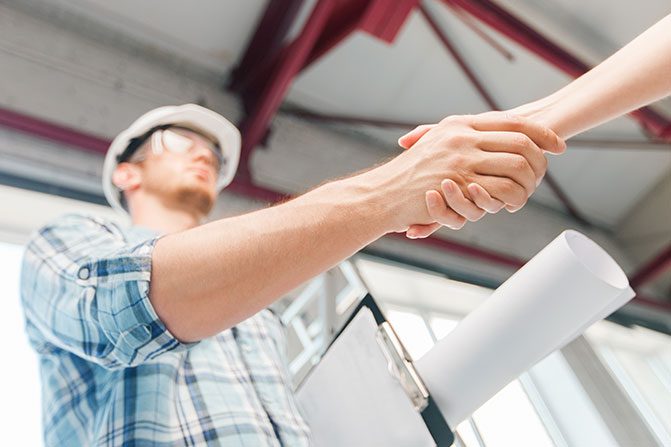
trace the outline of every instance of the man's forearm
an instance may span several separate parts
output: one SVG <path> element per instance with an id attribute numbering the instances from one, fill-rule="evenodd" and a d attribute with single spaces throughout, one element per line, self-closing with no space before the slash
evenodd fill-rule
<path id="1" fill-rule="evenodd" d="M 537 155 L 544 162 L 539 145 L 550 151 L 563 151 L 563 143 L 552 131 L 534 122 L 500 113 L 483 116 L 454 117 L 441 121 L 410 151 L 403 152 L 383 165 L 347 179 L 331 182 L 289 202 L 270 208 L 236 217 L 224 219 L 159 239 L 153 251 L 150 299 L 158 315 L 173 335 L 186 342 L 209 337 L 248 318 L 303 282 L 335 265 L 386 233 L 406 231 L 410 225 L 428 225 L 437 220 L 428 213 L 425 203 L 426 191 L 439 187 L 445 178 L 452 178 L 459 187 L 475 179 L 490 185 L 493 192 L 522 203 L 528 196 L 527 188 L 534 189 L 537 178 L 545 169 L 545 164 L 536 165 Z M 515 154 L 501 152 L 501 148 L 516 150 Z"/>
<path id="2" fill-rule="evenodd" d="M 348 179 L 329 183 L 284 204 L 239 216 L 215 221 L 199 227 L 161 238 L 154 249 L 150 295 L 150 299 L 159 316 L 173 334 L 182 341 L 195 341 L 215 334 L 249 317 L 305 281 L 350 256 L 389 230 L 388 213 L 379 197 L 379 191 L 367 182 L 371 177 L 358 176 Z"/>
<path id="3" fill-rule="evenodd" d="M 671 91 L 671 24 L 671 14 L 660 21 L 596 67 L 557 92 L 543 99 L 511 110 L 512 113 L 530 117 L 551 128 L 563 138 L 567 138 L 669 95 Z"/>

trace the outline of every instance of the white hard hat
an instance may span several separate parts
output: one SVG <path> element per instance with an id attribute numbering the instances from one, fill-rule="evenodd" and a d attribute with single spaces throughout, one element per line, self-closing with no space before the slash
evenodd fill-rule
<path id="1" fill-rule="evenodd" d="M 118 163 L 118 158 L 127 148 L 133 139 L 143 136 L 152 129 L 164 125 L 179 125 L 203 132 L 212 137 L 217 141 L 225 161 L 225 171 L 219 179 L 217 186 L 218 192 L 230 184 L 236 172 L 239 160 L 241 144 L 241 138 L 239 130 L 227 119 L 215 112 L 195 104 L 187 104 L 179 106 L 165 106 L 154 109 L 141 116 L 115 138 L 108 149 L 104 163 L 102 178 L 105 197 L 113 208 L 124 213 L 128 213 L 121 205 L 120 197 L 121 191 L 112 183 L 112 175 Z"/>

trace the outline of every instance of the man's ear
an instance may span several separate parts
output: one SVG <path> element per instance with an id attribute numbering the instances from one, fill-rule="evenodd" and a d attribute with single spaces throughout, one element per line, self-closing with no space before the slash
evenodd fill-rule
<path id="1" fill-rule="evenodd" d="M 124 162 L 119 164 L 115 169 L 112 175 L 112 183 L 118 188 L 123 191 L 131 191 L 139 188 L 142 182 L 142 170 L 137 164 Z"/>

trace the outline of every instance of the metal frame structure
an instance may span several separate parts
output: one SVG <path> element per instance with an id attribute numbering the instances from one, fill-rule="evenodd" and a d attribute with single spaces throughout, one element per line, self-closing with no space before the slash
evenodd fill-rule
<path id="1" fill-rule="evenodd" d="M 351 1 L 319 0 L 316 5 L 301 34 L 290 44 L 280 50 L 281 58 L 276 62 L 275 77 L 269 79 L 261 97 L 256 99 L 257 108 L 248 108 L 248 115 L 243 124 L 243 178 L 249 178 L 248 162 L 251 152 L 265 134 L 273 115 L 278 109 L 291 81 L 303 68 L 336 45 L 356 29 L 371 30 L 370 23 L 379 23 L 388 20 L 388 9 L 383 8 L 385 1 Z M 578 77 L 590 69 L 588 65 L 491 0 L 442 0 L 456 15 L 482 37 L 486 36 L 466 17 L 472 17 L 526 48 L 557 68 L 574 77 Z M 394 2 L 392 10 L 396 10 L 395 21 L 387 27 L 388 34 L 371 33 L 390 42 L 395 37 L 411 9 L 417 7 L 427 23 L 487 105 L 494 110 L 500 109 L 495 100 L 421 1 Z M 650 107 L 644 107 L 629 114 L 642 125 L 645 130 L 660 140 L 671 140 L 671 122 Z M 254 43 L 270 37 L 264 25 L 276 6 L 269 6 L 234 78 L 232 85 L 238 84 L 241 77 L 254 72 L 257 78 L 266 70 L 257 70 L 252 61 L 254 55 L 259 54 Z M 635 288 L 671 265 L 671 244 L 661 256 L 653 260 L 633 276 L 632 284 Z M 547 184 L 572 217 L 583 225 L 590 225 L 556 180 L 548 172 L 546 176 Z M 448 242 L 448 246 L 443 248 L 505 265 L 519 267 L 523 262 L 495 253 L 474 252 L 469 247 L 455 246 Z M 330 117 L 320 116 L 319 119 L 394 127 L 413 127 L 413 124 L 343 117 Z M 426 240 L 433 245 L 445 246 L 443 240 L 432 238 Z M 314 118 L 318 115 L 303 111 L 293 113 L 301 116 Z M 369 22 L 358 22 L 365 9 Z M 296 15 L 298 8 L 286 8 Z M 498 47 L 492 39 L 487 39 L 490 44 Z M 338 2 L 338 10 L 330 9 Z M 297 0 L 285 0 L 293 5 Z M 318 45 L 319 40 L 330 43 Z M 338 15 L 336 20 L 329 15 Z"/>
<path id="2" fill-rule="evenodd" d="M 111 141 L 80 131 L 6 109 L 0 108 L 0 126 L 41 138 L 61 143 L 85 151 L 105 154 Z M 435 236 L 424 239 L 409 240 L 400 234 L 391 234 L 385 237 L 400 239 L 405 242 L 425 245 L 432 248 L 467 257 L 511 269 L 517 269 L 524 265 L 526 260 L 494 251 Z M 286 194 L 256 185 L 248 178 L 236 178 L 227 189 L 232 192 L 254 200 L 268 202 L 275 202 L 285 198 Z M 631 278 L 638 278 L 636 286 L 640 287 L 656 275 L 671 266 L 669 259 L 671 251 L 671 245 L 659 256 L 635 273 Z M 645 306 L 671 312 L 671 303 L 664 303 L 641 296 L 637 296 L 633 301 Z"/>
<path id="3" fill-rule="evenodd" d="M 460 9 L 512 40 L 560 70 L 573 77 L 578 77 L 588 71 L 591 67 L 572 54 L 537 31 L 532 27 L 502 7 L 490 0 L 441 0 L 446 4 Z M 630 113 L 630 116 L 640 123 L 646 130 L 656 137 L 663 140 L 671 140 L 671 121 L 649 107 L 643 107 Z"/>
<path id="4" fill-rule="evenodd" d="M 241 95 L 248 113 L 241 125 L 243 136 L 243 148 L 239 177 L 250 179 L 249 162 L 252 152 L 267 134 L 272 118 L 279 108 L 291 82 L 304 68 L 335 46 L 355 30 L 361 29 L 389 42 L 393 40 L 412 9 L 417 8 L 433 31 L 489 108 L 493 110 L 501 110 L 495 100 L 425 6 L 419 0 L 407 0 L 387 5 L 388 1 L 382 0 L 347 1 L 319 0 L 298 37 L 279 51 L 275 57 L 261 59 L 260 42 L 280 42 L 285 37 L 286 23 L 298 13 L 297 0 L 283 0 L 286 12 L 276 12 L 277 4 L 270 4 L 261 21 L 239 67 L 234 73 L 231 83 L 232 89 Z M 454 13 L 482 38 L 486 35 L 478 30 L 468 17 L 472 17 L 488 25 L 575 78 L 589 70 L 589 66 L 501 7 L 488 0 L 442 0 Z M 671 138 L 671 122 L 649 107 L 644 107 L 630 114 L 648 131 L 659 138 Z M 591 225 L 553 176 L 548 171 L 546 178 L 548 186 L 569 214 L 578 222 L 586 226 Z M 248 88 L 240 89 L 244 76 L 253 79 L 254 92 L 263 91 L 259 96 L 254 96 Z M 267 24 L 282 23 L 285 27 L 278 27 L 273 40 L 271 36 L 273 28 Z M 487 42 L 500 49 L 492 39 L 488 37 Z M 272 57 L 274 46 L 264 54 Z M 349 118 L 351 123 L 362 123 L 362 120 Z M 259 84 L 259 79 L 266 79 L 265 84 Z M 268 60 L 274 60 L 269 68 Z M 388 124 L 377 120 L 382 126 Z"/>
<path id="5" fill-rule="evenodd" d="M 275 202 L 284 198 L 284 194 L 256 185 L 250 173 L 249 162 L 252 152 L 266 137 L 271 120 L 278 110 L 293 80 L 300 72 L 340 43 L 354 31 L 361 30 L 387 42 L 393 41 L 411 12 L 418 7 L 438 37 L 489 106 L 494 109 L 498 105 L 475 74 L 419 0 L 318 0 L 297 36 L 290 43 L 285 43 L 289 30 L 294 23 L 303 4 L 303 0 L 278 0 L 269 3 L 244 56 L 231 78 L 229 88 L 241 97 L 246 113 L 241 125 L 243 136 L 243 147 L 239 172 L 228 190 L 257 200 Z M 576 77 L 590 69 L 587 65 L 516 17 L 490 0 L 440 0 L 473 29 L 478 30 L 469 18 L 474 18 L 521 45 L 561 70 Z M 0 108 L 0 125 L 43 138 L 88 151 L 104 153 L 110 143 L 105 139 L 8 110 Z M 500 253 L 437 237 L 432 237 L 416 242 L 453 253 L 467 256 L 510 268 L 519 268 L 526 261 Z M 664 117 L 647 106 L 631 114 L 646 130 L 659 139 L 671 139 L 671 123 Z M 671 245 L 632 276 L 632 286 L 639 287 L 671 265 Z M 576 221 L 585 222 L 570 200 L 554 180 L 548 183 Z M 410 124 L 342 117 L 320 117 L 326 119 L 345 121 L 355 124 L 369 124 L 398 127 L 415 126 Z M 671 310 L 671 304 L 664 304 L 644 298 L 636 298 L 639 302 Z M 314 118 L 318 116 L 309 112 L 298 112 L 299 117 Z"/>

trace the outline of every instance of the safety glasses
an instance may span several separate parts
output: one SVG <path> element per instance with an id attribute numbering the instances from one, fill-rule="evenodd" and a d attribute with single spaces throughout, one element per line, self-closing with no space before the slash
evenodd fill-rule
<path id="1" fill-rule="evenodd" d="M 151 138 L 151 142 L 150 146 L 153 153 L 159 155 L 167 151 L 172 153 L 179 154 L 186 153 L 200 146 L 205 147 L 214 155 L 215 167 L 218 173 L 218 182 L 224 178 L 226 161 L 219 146 L 215 143 L 201 134 L 197 132 L 187 128 L 171 125 L 173 126 L 163 126 L 151 130 L 144 135 L 134 140 L 129 146 L 126 151 L 117 158 L 119 163 L 124 161 L 134 163 L 140 162 L 146 159 L 146 153 L 136 151 L 147 139 Z"/>

